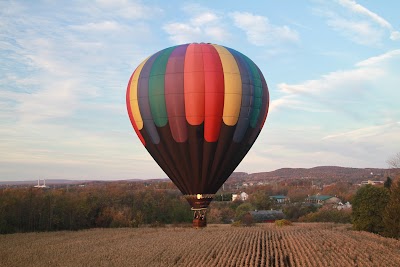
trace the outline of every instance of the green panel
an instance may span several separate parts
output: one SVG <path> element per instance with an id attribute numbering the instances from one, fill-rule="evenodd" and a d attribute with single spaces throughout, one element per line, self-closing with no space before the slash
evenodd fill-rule
<path id="1" fill-rule="evenodd" d="M 253 107 L 252 111 L 250 115 L 250 125 L 253 129 L 256 126 L 260 112 L 261 107 L 262 103 L 262 93 L 263 95 L 262 83 L 260 75 L 256 66 L 254 62 L 249 59 L 248 57 L 243 55 L 243 57 L 246 61 L 249 66 L 250 67 L 253 84 L 254 92 Z"/>
<path id="2" fill-rule="evenodd" d="M 253 108 L 260 109 L 261 109 L 262 103 L 262 98 L 257 97 L 254 99 L 253 106 L 254 104 Z"/>
<path id="3" fill-rule="evenodd" d="M 149 100 L 150 104 L 151 112 L 154 122 L 157 127 L 162 127 L 166 125 L 168 121 L 164 91 L 165 79 L 164 79 L 166 68 L 170 55 L 175 48 L 176 47 L 171 47 L 164 50 L 155 60 L 153 64 L 150 72 L 149 85 Z"/>

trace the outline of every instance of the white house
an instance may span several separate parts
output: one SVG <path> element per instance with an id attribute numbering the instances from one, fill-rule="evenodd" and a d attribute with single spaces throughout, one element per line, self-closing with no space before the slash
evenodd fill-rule
<path id="1" fill-rule="evenodd" d="M 352 207 L 352 205 L 348 202 L 344 203 L 344 204 L 341 202 L 339 202 L 336 208 L 339 210 L 346 209 L 351 209 Z"/>
<path id="2" fill-rule="evenodd" d="M 248 195 L 247 193 L 243 192 L 239 193 L 241 194 L 232 194 L 232 201 L 238 200 L 245 201 L 247 200 L 249 196 Z"/>

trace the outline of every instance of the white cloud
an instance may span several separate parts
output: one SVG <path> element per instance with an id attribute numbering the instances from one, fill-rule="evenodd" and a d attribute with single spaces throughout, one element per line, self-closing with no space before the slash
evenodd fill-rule
<path id="1" fill-rule="evenodd" d="M 400 32 L 398 31 L 392 31 L 390 37 L 391 40 L 399 40 L 400 38 Z"/>
<path id="2" fill-rule="evenodd" d="M 400 33 L 394 30 L 393 26 L 386 20 L 377 14 L 371 11 L 365 7 L 352 0 L 337 0 L 336 2 L 342 7 L 342 9 L 337 10 L 336 6 L 325 2 L 316 10 L 318 14 L 326 17 L 328 25 L 350 40 L 361 45 L 372 46 L 380 45 L 385 36 L 387 36 L 387 31 L 389 31 L 389 38 L 392 40 L 400 39 Z"/>
<path id="3" fill-rule="evenodd" d="M 146 5 L 138 1 L 118 0 L 97 0 L 96 2 L 103 12 L 111 13 L 116 14 L 127 19 L 137 20 L 140 19 L 151 19 L 155 17 L 159 16 L 164 12 L 160 7 L 154 6 Z M 87 10 L 90 11 L 90 9 Z"/>
<path id="4" fill-rule="evenodd" d="M 283 92 L 291 94 L 298 94 L 296 93 L 307 94 L 322 95 L 330 92 L 345 91 L 350 93 L 361 92 L 365 88 L 368 83 L 376 79 L 382 75 L 382 71 L 378 69 L 372 68 L 359 68 L 351 70 L 343 71 L 338 71 L 323 75 L 320 79 L 312 80 L 305 81 L 304 83 L 295 85 L 291 85 L 284 83 L 278 84 L 278 88 Z"/>
<path id="5" fill-rule="evenodd" d="M 400 56 L 400 49 L 396 49 L 398 50 L 393 50 L 378 56 L 372 57 L 357 63 L 356 66 L 358 67 L 362 67 L 377 66 L 386 63 L 391 60 L 394 59 L 396 60 L 397 59 L 395 58 Z"/>
<path id="6" fill-rule="evenodd" d="M 221 18 L 214 12 L 197 5 L 188 5 L 183 7 L 182 11 L 190 17 L 186 20 L 188 21 L 167 23 L 161 28 L 170 36 L 170 40 L 174 43 L 179 44 L 191 42 L 222 42 L 227 39 L 230 35 Z"/>
<path id="7" fill-rule="evenodd" d="M 206 24 L 216 22 L 218 19 L 217 15 L 211 12 L 207 11 L 206 12 L 199 14 L 198 14 L 194 17 L 191 20 L 191 24 L 200 26 Z"/>
<path id="8" fill-rule="evenodd" d="M 207 35 L 211 37 L 211 39 L 221 41 L 225 40 L 230 37 L 229 36 L 229 35 L 224 28 L 217 26 L 210 26 L 205 28 L 205 33 L 206 31 Z"/>
<path id="9" fill-rule="evenodd" d="M 339 4 L 348 9 L 354 12 L 368 17 L 373 21 L 383 27 L 390 29 L 392 29 L 392 27 L 390 23 L 386 21 L 386 20 L 375 13 L 369 10 L 363 6 L 359 4 L 358 5 L 355 1 L 349 0 L 338 0 Z"/>
<path id="10" fill-rule="evenodd" d="M 368 58 L 355 64 L 355 68 L 353 69 L 336 71 L 323 75 L 318 79 L 312 80 L 308 80 L 300 84 L 291 85 L 284 83 L 279 84 L 278 87 L 282 92 L 289 94 L 307 94 L 320 95 L 331 92 L 335 93 L 340 92 L 357 93 L 357 95 L 367 89 L 371 84 L 388 75 L 391 70 L 386 64 L 400 60 L 400 50 L 392 50 L 380 55 Z"/>
<path id="11" fill-rule="evenodd" d="M 340 113 L 343 121 L 362 123 L 372 123 L 381 124 L 388 123 L 399 120 L 400 113 L 397 107 L 398 92 L 397 88 L 400 80 L 396 70 L 398 69 L 400 60 L 400 50 L 392 50 L 378 56 L 372 57 L 356 63 L 354 69 L 342 70 L 333 72 L 323 75 L 319 79 L 307 80 L 298 84 L 290 84 L 284 83 L 278 84 L 278 88 L 284 94 L 280 98 L 273 100 L 271 104 L 272 110 L 282 110 L 295 109 L 301 111 L 305 111 L 319 113 L 322 111 L 333 113 L 326 117 L 335 118 L 331 115 Z M 370 110 L 374 112 L 367 113 L 366 110 Z"/>
<path id="12" fill-rule="evenodd" d="M 260 16 L 245 12 L 235 12 L 227 14 L 219 13 L 215 12 L 196 4 L 188 5 L 182 8 L 183 12 L 189 17 L 186 21 L 177 21 L 168 23 L 163 26 L 164 31 L 170 35 L 170 39 L 175 43 L 183 43 L 197 41 L 197 42 L 212 41 L 223 42 L 232 37 L 226 24 L 226 18 L 232 19 L 235 26 L 244 31 L 249 42 L 255 45 L 260 46 L 278 47 L 283 43 L 294 43 L 299 41 L 299 34 L 288 26 L 279 26 L 271 24 L 267 17 Z"/>
<path id="13" fill-rule="evenodd" d="M 279 109 L 281 107 L 288 109 L 291 109 L 299 111 L 314 112 L 320 113 L 323 112 L 330 112 L 330 110 L 326 108 L 322 107 L 319 107 L 310 103 L 306 103 L 298 98 L 297 96 L 292 94 L 288 94 L 276 99 L 274 99 L 270 102 L 269 109 L 269 113 L 273 113 Z"/>
<path id="14" fill-rule="evenodd" d="M 345 132 L 337 133 L 325 136 L 321 139 L 343 139 L 355 141 L 355 140 L 366 139 L 370 139 L 381 135 L 385 133 L 386 132 L 397 132 L 397 134 L 400 130 L 400 122 L 396 122 L 392 123 L 375 126 L 369 126 Z"/>
<path id="15" fill-rule="evenodd" d="M 128 24 L 110 7 L 106 17 L 99 16 L 98 7 L 92 8 L 94 13 L 82 18 L 80 7 L 71 5 L 59 19 L 50 8 L 41 10 L 40 16 L 30 10 L 27 3 L 24 8 L 14 9 L 7 9 L 7 16 L 0 15 L 0 24 L 7 25 L 5 34 L 0 37 L 0 55 L 4 64 L 0 64 L 0 137 L 6 142 L 0 142 L 0 174 L 1 178 L 22 179 L 39 174 L 49 177 L 59 177 L 62 170 L 71 169 L 70 173 L 66 172 L 66 176 L 80 178 L 82 173 L 86 172 L 95 176 L 88 178 L 113 177 L 112 172 L 119 173 L 127 178 L 132 177 L 136 172 L 131 163 L 137 153 L 133 148 L 130 152 L 126 147 L 127 143 L 133 145 L 137 143 L 127 117 L 124 102 L 126 84 L 136 62 L 140 62 L 144 49 L 138 50 L 148 35 L 148 27 Z M 117 131 L 126 127 L 124 139 L 119 139 Z M 19 170 L 28 168 L 33 174 Z M 127 170 L 120 173 L 117 168 Z M 144 148 L 142 154 L 146 153 Z"/>
<path id="16" fill-rule="evenodd" d="M 373 26 L 367 21 L 360 21 L 338 17 L 334 16 L 336 17 L 329 18 L 327 23 L 335 30 L 339 32 L 343 35 L 356 43 L 363 45 L 375 45 L 380 43 L 384 34 L 382 30 Z"/>
<path id="17" fill-rule="evenodd" d="M 194 40 L 198 40 L 202 35 L 202 30 L 198 27 L 183 23 L 169 23 L 164 26 L 163 29 L 170 35 L 170 39 L 175 43 L 179 44 L 191 42 Z"/>
<path id="18" fill-rule="evenodd" d="M 388 124 L 368 125 L 364 125 L 359 128 L 344 132 L 335 132 L 324 137 L 321 140 L 326 148 L 330 149 L 342 157 L 348 157 L 349 162 L 353 162 L 357 159 L 363 159 L 363 165 L 366 166 L 368 162 L 377 162 L 376 158 L 380 160 L 380 165 L 383 166 L 388 156 L 399 151 L 400 147 L 397 141 L 400 130 L 400 122 L 393 122 Z M 356 164 L 352 164 L 352 166 L 357 166 Z"/>
<path id="19" fill-rule="evenodd" d="M 124 101 L 126 84 L 134 68 L 147 56 L 163 47 L 168 37 L 176 43 L 199 41 L 233 43 L 239 48 L 248 44 L 246 37 L 254 43 L 268 47 L 263 53 L 271 53 L 299 41 L 299 34 L 295 29 L 305 29 L 286 17 L 287 25 L 277 24 L 255 9 L 250 13 L 242 12 L 230 13 L 204 8 L 199 5 L 184 5 L 182 10 L 167 2 L 163 4 L 171 13 L 141 1 L 102 0 L 97 2 L 72 2 L 62 10 L 57 3 L 22 1 L 0 2 L 0 59 L 0 138 L 0 177 L 15 179 L 35 176 L 67 178 L 100 178 L 165 177 L 136 137 L 129 122 Z M 360 149 L 360 153 L 371 154 L 375 157 L 394 153 L 398 129 L 392 123 L 399 120 L 397 87 L 400 82 L 397 72 L 400 52 L 395 50 L 360 62 L 351 69 L 339 69 L 316 78 L 293 84 L 279 84 L 279 93 L 271 86 L 271 93 L 282 97 L 271 97 L 270 114 L 259 142 L 249 154 L 244 171 L 257 170 L 264 171 L 268 160 L 279 161 L 274 167 L 297 165 L 298 167 L 326 164 L 330 162 L 347 163 L 354 159 L 352 141 L 362 148 L 367 148 L 368 138 L 373 138 L 371 146 L 376 147 L 386 142 L 380 151 Z M 345 14 L 334 14 L 329 18 L 338 31 L 347 31 L 349 39 L 353 34 L 362 42 L 380 43 L 389 31 L 393 40 L 400 35 L 395 29 L 390 29 L 363 11 L 358 12 L 335 3 Z M 273 61 L 274 78 L 280 67 L 284 70 L 281 75 L 293 73 Z M 374 128 L 366 132 L 364 138 L 361 130 L 380 125 L 393 125 L 383 129 L 385 133 Z M 290 61 L 284 58 L 274 59 L 290 64 L 308 54 L 302 54 Z M 266 56 L 256 49 L 251 52 L 256 58 Z M 359 121 L 348 115 L 352 112 L 358 115 Z M 351 134 L 359 133 L 358 139 L 351 139 Z M 355 57 L 366 51 L 356 51 Z M 311 39 L 317 46 L 320 40 Z M 344 153 L 335 152 L 339 147 Z M 307 70 L 301 76 L 307 78 Z M 310 57 L 316 64 L 318 59 Z"/>
<path id="20" fill-rule="evenodd" d="M 96 22 L 98 23 L 91 22 L 86 24 L 80 25 L 75 25 L 69 26 L 73 29 L 81 31 L 89 31 L 87 32 L 96 31 L 116 31 L 121 30 L 122 26 L 117 23 L 118 22 L 112 21 L 103 21 L 101 22 Z"/>
<path id="21" fill-rule="evenodd" d="M 78 94 L 75 89 L 77 85 L 77 83 L 73 81 L 65 81 L 61 84 L 55 83 L 49 83 L 47 88 L 43 89 L 38 92 L 30 94 L 23 94 L 18 98 L 19 104 L 17 110 L 20 123 L 35 123 L 50 119 L 59 119 L 72 114 L 77 107 L 78 101 Z M 53 89 L 57 87 L 57 91 Z"/>
<path id="22" fill-rule="evenodd" d="M 230 14 L 230 15 L 234 21 L 235 26 L 236 26 L 245 32 L 248 40 L 251 43 L 258 46 L 274 46 L 278 45 L 283 42 L 296 42 L 299 40 L 299 36 L 297 32 L 291 29 L 287 26 L 277 26 L 270 23 L 267 17 L 256 15 L 246 12 L 234 12 Z"/>

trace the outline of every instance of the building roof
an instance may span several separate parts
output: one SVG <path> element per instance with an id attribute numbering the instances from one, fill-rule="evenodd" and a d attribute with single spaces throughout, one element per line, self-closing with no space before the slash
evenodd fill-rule
<path id="1" fill-rule="evenodd" d="M 312 195 L 314 196 L 309 196 L 308 199 L 313 199 L 323 201 L 325 201 L 331 198 L 332 198 L 332 196 L 324 195 Z"/>
<path id="2" fill-rule="evenodd" d="M 270 198 L 279 199 L 286 199 L 287 197 L 283 195 L 273 195 L 275 196 L 270 196 Z"/>

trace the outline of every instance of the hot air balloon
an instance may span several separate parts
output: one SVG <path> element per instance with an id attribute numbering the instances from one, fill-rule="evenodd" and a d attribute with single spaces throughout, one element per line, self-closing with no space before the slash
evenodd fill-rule
<path id="1" fill-rule="evenodd" d="M 255 63 L 246 56 L 236 50 L 215 44 L 197 43 L 190 43 L 167 48 L 152 55 L 142 62 L 133 73 L 128 83 L 126 97 L 127 108 L 130 120 L 137 135 L 145 147 L 157 163 L 184 195 L 194 212 L 193 227 L 206 227 L 206 210 L 215 194 L 235 169 L 247 153 L 260 133 L 267 116 L 269 104 L 269 91 L 263 75 Z"/>

